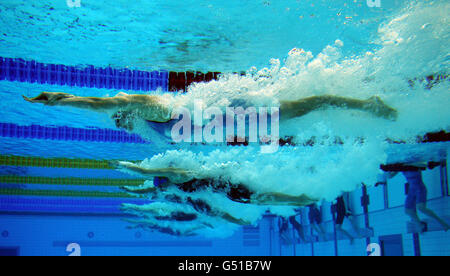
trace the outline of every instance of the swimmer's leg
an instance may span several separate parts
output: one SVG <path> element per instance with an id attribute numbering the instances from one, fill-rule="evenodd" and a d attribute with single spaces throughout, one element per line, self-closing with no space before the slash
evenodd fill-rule
<path id="1" fill-rule="evenodd" d="M 320 237 L 324 239 L 325 237 L 326 232 L 325 231 L 323 228 L 323 225 L 321 224 L 312 223 L 311 225 L 313 229 L 313 230 L 317 232 L 319 236 Z"/>
<path id="2" fill-rule="evenodd" d="M 250 201 L 251 204 L 262 205 L 274 205 L 295 206 L 306 206 L 317 202 L 318 200 L 312 199 L 305 195 L 297 196 L 293 196 L 277 193 L 268 193 L 259 195 L 257 194 L 253 195 Z"/>
<path id="3" fill-rule="evenodd" d="M 29 102 L 34 103 L 41 103 L 47 105 L 52 105 L 56 102 L 62 99 L 75 97 L 76 96 L 67 93 L 59 92 L 42 92 L 42 93 L 35 97 L 31 98 L 25 97 L 27 96 L 22 95 L 23 99 Z"/>
<path id="4" fill-rule="evenodd" d="M 391 120 L 395 120 L 397 117 L 397 111 L 387 105 L 378 97 L 374 96 L 366 100 L 361 100 L 343 97 L 327 95 L 321 96 L 314 96 L 295 101 L 282 101 L 280 107 L 280 121 L 303 116 L 313 111 L 320 109 L 331 107 L 336 107 L 346 109 L 354 109 L 364 111 L 371 113 L 375 116 Z"/>
<path id="5" fill-rule="evenodd" d="M 351 244 L 353 244 L 354 240 L 354 237 L 348 232 L 342 228 L 342 225 L 336 225 L 336 230 L 340 232 L 344 235 L 349 239 Z"/>
<path id="6" fill-rule="evenodd" d="M 125 192 L 137 195 L 146 195 L 151 193 L 155 193 L 156 191 L 156 187 L 148 187 L 144 188 L 140 187 L 132 187 L 124 186 L 119 188 L 125 191 Z"/>
<path id="7" fill-rule="evenodd" d="M 116 96 L 127 96 L 130 95 L 124 92 L 118 92 L 120 93 L 116 94 Z"/>
<path id="8" fill-rule="evenodd" d="M 305 237 L 303 226 L 295 219 L 295 216 L 291 216 L 290 218 L 289 216 L 289 221 L 293 226 L 296 230 L 302 242 L 306 242 Z"/>
<path id="9" fill-rule="evenodd" d="M 405 209 L 405 214 L 409 216 L 414 224 L 421 229 L 421 232 L 425 231 L 424 230 L 424 222 L 422 222 L 418 216 L 416 209 L 406 208 Z"/>
<path id="10" fill-rule="evenodd" d="M 361 230 L 358 225 L 357 222 L 353 216 L 354 215 L 350 215 L 348 218 L 349 221 L 351 225 L 353 230 L 356 234 L 358 237 L 361 233 Z"/>
<path id="11" fill-rule="evenodd" d="M 80 97 L 65 93 L 59 92 L 43 92 L 35 98 L 22 97 L 27 101 L 33 103 L 40 103 L 52 106 L 68 106 L 91 110 L 101 112 L 113 111 L 132 112 L 136 113 L 140 117 L 145 120 L 157 122 L 166 122 L 171 119 L 170 110 L 166 105 L 161 102 L 161 97 L 157 95 L 129 95 L 125 93 L 120 93 L 113 97 Z"/>
<path id="12" fill-rule="evenodd" d="M 418 203 L 417 205 L 417 209 L 422 213 L 432 218 L 438 222 L 444 229 L 444 231 L 448 231 L 450 228 L 450 226 L 442 219 L 435 213 L 431 210 L 426 207 L 426 203 Z"/>

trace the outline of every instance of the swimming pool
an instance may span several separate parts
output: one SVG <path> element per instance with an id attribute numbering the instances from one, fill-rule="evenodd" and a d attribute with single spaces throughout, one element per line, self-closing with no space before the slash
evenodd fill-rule
<path id="1" fill-rule="evenodd" d="M 449 40 L 448 12 L 450 5 L 445 1 L 282 1 L 113 1 L 80 1 L 80 7 L 73 6 L 74 1 L 16 1 L 1 3 L 0 91 L 2 116 L 0 123 L 0 253 L 5 254 L 32 255 L 70 255 L 75 245 L 75 254 L 88 255 L 366 255 L 368 244 L 379 245 L 382 255 L 449 255 L 450 237 L 436 222 L 428 221 L 429 233 L 420 234 L 404 213 L 404 178 L 400 176 L 384 181 L 380 164 L 436 161 L 439 165 L 422 173 L 428 192 L 428 206 L 448 221 L 449 205 L 447 154 L 448 150 L 449 112 L 448 52 Z M 35 97 L 43 91 L 59 91 L 82 97 L 112 97 L 120 92 L 161 97 L 172 108 L 183 106 L 201 128 L 205 138 L 209 120 L 203 113 L 196 119 L 197 108 L 215 107 L 218 113 L 232 107 L 279 108 L 286 102 L 304 99 L 319 99 L 328 102 L 270 128 L 271 133 L 277 128 L 282 141 L 272 153 L 261 152 L 262 143 L 205 141 L 172 143 L 166 141 L 135 113 L 118 118 L 133 122 L 133 129 L 124 129 L 117 121 L 117 110 L 101 112 L 73 107 L 32 104 L 23 100 L 22 96 Z M 144 169 L 180 168 L 194 174 L 193 179 L 219 179 L 228 185 L 241 185 L 252 194 L 251 199 L 272 200 L 272 204 L 248 204 L 228 190 L 222 191 L 214 184 L 191 195 L 168 189 L 160 197 L 144 192 L 137 195 L 122 188 L 153 187 L 153 178 L 116 164 L 115 160 L 134 162 Z M 337 229 L 331 203 L 344 192 L 358 230 L 347 220 L 344 225 L 356 239 L 351 243 L 344 232 Z M 291 203 L 303 195 L 318 202 L 326 235 L 315 234 L 308 217 L 309 208 Z M 377 99 L 397 113 L 394 120 L 381 111 Z M 287 224 L 283 217 L 297 219 L 302 230 L 292 221 Z M 181 213 L 184 218 L 169 220 L 164 219 Z M 344 105 L 330 95 L 345 99 Z"/>

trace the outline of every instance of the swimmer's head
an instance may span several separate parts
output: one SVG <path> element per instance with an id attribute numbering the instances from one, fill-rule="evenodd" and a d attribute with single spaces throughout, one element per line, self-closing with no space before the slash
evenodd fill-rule
<path id="1" fill-rule="evenodd" d="M 134 128 L 134 126 L 130 117 L 125 115 L 121 112 L 119 111 L 112 116 L 113 121 L 114 120 L 116 127 L 125 129 L 129 131 L 132 131 Z"/>

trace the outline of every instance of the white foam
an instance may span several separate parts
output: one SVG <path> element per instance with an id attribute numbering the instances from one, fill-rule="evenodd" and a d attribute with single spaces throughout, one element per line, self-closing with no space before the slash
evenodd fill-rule
<path id="1" fill-rule="evenodd" d="M 380 164 L 386 162 L 388 156 L 386 138 L 415 142 L 417 135 L 440 130 L 450 130 L 450 105 L 449 82 L 444 81 L 430 90 L 417 80 L 413 88 L 407 81 L 436 73 L 448 73 L 449 57 L 448 49 L 450 28 L 447 21 L 450 4 L 447 0 L 409 4 L 400 14 L 380 25 L 377 37 L 374 42 L 378 47 L 360 56 L 344 57 L 340 49 L 346 42 L 338 40 L 316 56 L 302 49 L 293 49 L 285 60 L 271 59 L 269 67 L 260 69 L 250 68 L 246 76 L 224 75 L 219 80 L 191 85 L 184 95 L 171 96 L 173 103 L 193 109 L 194 100 L 200 99 L 207 105 L 214 105 L 224 109 L 237 99 L 244 100 L 252 106 L 278 106 L 280 100 L 291 100 L 318 95 L 335 95 L 363 99 L 377 95 L 387 104 L 398 110 L 399 116 L 395 122 L 375 117 L 365 112 L 339 109 L 315 111 L 305 116 L 287 121 L 280 126 L 281 135 L 293 135 L 295 140 L 301 143 L 315 137 L 317 142 L 312 146 L 284 147 L 274 154 L 260 154 L 257 146 L 226 148 L 221 147 L 208 153 L 195 153 L 189 150 L 168 151 L 144 161 L 143 166 L 155 168 L 171 166 L 196 171 L 198 178 L 225 178 L 234 183 L 242 183 L 257 193 L 283 193 L 296 196 L 304 194 L 313 198 L 331 201 L 343 192 L 356 190 L 363 182 L 369 185 L 376 183 Z M 224 198 L 219 199 L 212 195 L 204 197 L 215 206 L 253 222 L 257 221 L 267 208 L 234 203 Z M 273 212 L 285 215 L 291 214 L 292 208 L 270 208 Z M 344 145 L 334 145 L 335 137 L 340 137 Z M 364 142 L 358 143 L 362 137 Z"/>

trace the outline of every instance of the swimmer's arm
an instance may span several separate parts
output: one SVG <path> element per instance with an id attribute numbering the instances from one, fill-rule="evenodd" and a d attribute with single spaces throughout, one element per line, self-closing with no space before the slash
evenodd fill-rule
<path id="1" fill-rule="evenodd" d="M 162 168 L 154 169 L 144 168 L 140 166 L 130 162 L 120 161 L 116 162 L 112 161 L 111 165 L 117 168 L 124 168 L 129 170 L 140 174 L 144 176 L 153 177 L 164 177 L 168 178 L 170 182 L 175 183 L 182 183 L 190 180 L 193 178 L 188 176 L 189 175 L 189 171 L 183 169 L 175 168 Z"/>
<path id="2" fill-rule="evenodd" d="M 305 195 L 295 196 L 277 193 L 268 193 L 259 195 L 257 194 L 253 195 L 251 199 L 251 203 L 259 205 L 274 205 L 295 206 L 306 206 L 317 202 L 318 200 L 309 197 Z"/>
<path id="3" fill-rule="evenodd" d="M 131 167 L 126 168 L 144 175 L 151 176 L 168 177 L 174 175 L 187 174 L 187 171 L 183 170 L 184 169 L 172 168 L 167 168 L 149 169 L 140 167 L 136 165 Z"/>
<path id="4" fill-rule="evenodd" d="M 129 95 L 124 93 L 120 93 L 113 97 L 81 97 L 62 92 L 43 92 L 36 97 L 30 98 L 23 96 L 24 100 L 33 103 L 40 103 L 52 106 L 69 106 L 94 110 L 105 110 L 121 108 L 139 108 L 154 104 L 154 105 L 158 104 L 158 97 L 154 95 Z"/>
<path id="5" fill-rule="evenodd" d="M 86 109 L 97 111 L 103 111 L 116 109 L 125 108 L 131 103 L 129 99 L 125 96 L 116 96 L 114 97 L 75 97 L 63 99 L 57 101 L 52 105 L 61 106 L 68 106 Z"/>
<path id="6" fill-rule="evenodd" d="M 164 116 L 159 116 L 158 110 L 165 108 L 160 104 L 157 96 L 153 95 L 119 95 L 112 97 L 74 97 L 60 100 L 54 105 L 66 106 L 70 106 L 98 111 L 115 110 L 119 109 L 129 111 L 138 111 L 138 114 L 145 120 L 160 122 L 166 122 L 168 119 Z M 165 109 L 163 113 L 168 113 Z"/>

